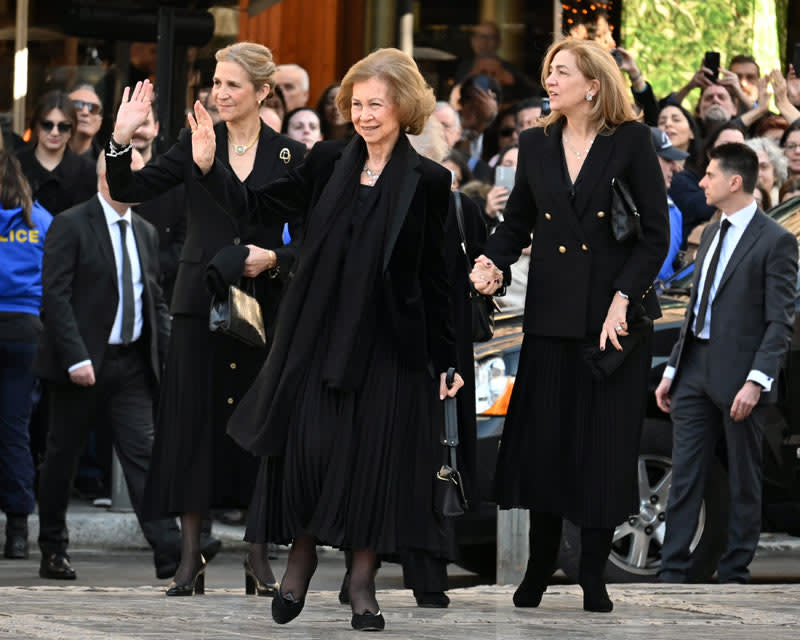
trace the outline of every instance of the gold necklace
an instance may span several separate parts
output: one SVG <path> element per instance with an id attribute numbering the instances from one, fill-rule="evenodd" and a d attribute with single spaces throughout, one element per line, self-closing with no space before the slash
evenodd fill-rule
<path id="1" fill-rule="evenodd" d="M 251 141 L 246 145 L 237 145 L 233 142 L 231 138 L 230 131 L 228 131 L 228 138 L 234 150 L 237 155 L 242 155 L 248 151 L 256 142 L 260 135 L 260 125 L 255 135 Z"/>

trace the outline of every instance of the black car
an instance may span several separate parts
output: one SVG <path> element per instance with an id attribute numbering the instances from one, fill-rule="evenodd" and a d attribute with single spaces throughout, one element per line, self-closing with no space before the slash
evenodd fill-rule
<path id="1" fill-rule="evenodd" d="M 693 265 L 688 265 L 668 281 L 660 284 L 663 317 L 655 322 L 653 354 L 649 383 L 649 399 L 640 447 L 639 464 L 640 511 L 617 527 L 607 567 L 608 580 L 612 582 L 630 582 L 654 580 L 658 571 L 665 528 L 666 508 L 671 482 L 672 429 L 669 417 L 656 406 L 654 393 L 682 325 L 689 299 Z M 478 445 L 478 484 L 480 500 L 472 512 L 456 521 L 456 531 L 462 565 L 493 583 L 495 574 L 497 511 L 492 498 L 492 486 L 498 445 L 503 432 L 504 419 L 519 360 L 522 337 L 522 318 L 519 310 L 503 313 L 497 319 L 495 335 L 490 342 L 475 345 Z M 779 402 L 769 409 L 764 441 L 763 511 L 763 529 L 800 536 L 800 317 L 798 313 L 790 352 L 779 378 Z M 723 442 L 708 481 L 703 505 L 692 545 L 693 567 L 690 576 L 694 581 L 710 581 L 725 545 L 728 502 L 725 451 Z M 581 531 L 565 520 L 559 564 L 570 579 L 577 580 Z M 800 238 L 800 197 L 770 210 L 769 215 Z"/>

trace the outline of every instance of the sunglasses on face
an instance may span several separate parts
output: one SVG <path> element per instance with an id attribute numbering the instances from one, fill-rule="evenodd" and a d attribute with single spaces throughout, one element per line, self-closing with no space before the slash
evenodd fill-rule
<path id="1" fill-rule="evenodd" d="M 76 110 L 81 111 L 86 107 L 91 115 L 99 115 L 101 111 L 101 105 L 99 104 L 82 100 L 72 100 Z"/>
<path id="2" fill-rule="evenodd" d="M 40 126 L 45 132 L 49 132 L 56 128 L 60 134 L 64 134 L 69 132 L 72 128 L 72 124 L 68 122 L 64 121 L 56 123 L 50 120 L 40 120 Z"/>

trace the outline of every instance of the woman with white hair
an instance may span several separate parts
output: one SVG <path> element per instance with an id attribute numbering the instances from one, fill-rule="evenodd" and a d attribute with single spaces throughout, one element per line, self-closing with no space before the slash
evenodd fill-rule
<path id="1" fill-rule="evenodd" d="M 780 185 L 788 178 L 788 160 L 779 147 L 772 139 L 765 137 L 748 139 L 744 143 L 756 152 L 759 162 L 758 185 L 769 194 L 771 203 L 777 203 Z"/>

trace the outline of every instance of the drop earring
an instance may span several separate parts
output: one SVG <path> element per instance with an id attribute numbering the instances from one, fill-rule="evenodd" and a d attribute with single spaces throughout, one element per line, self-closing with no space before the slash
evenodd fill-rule
<path id="1" fill-rule="evenodd" d="M 586 100 L 591 102 L 593 99 L 593 95 L 591 92 L 587 92 L 586 96 L 585 97 Z"/>

